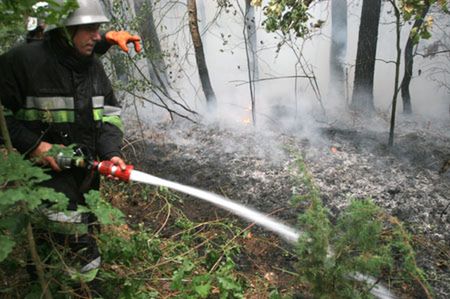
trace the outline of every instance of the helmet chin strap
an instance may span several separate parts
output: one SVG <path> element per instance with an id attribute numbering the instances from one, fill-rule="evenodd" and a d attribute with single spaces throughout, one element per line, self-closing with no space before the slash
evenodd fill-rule
<path id="1" fill-rule="evenodd" d="M 64 27 L 58 28 L 55 30 L 59 30 L 59 33 L 61 37 L 62 38 L 66 41 L 68 45 L 76 50 L 74 44 L 73 40 L 76 33 L 78 29 L 78 26 L 66 26 Z"/>
<path id="2" fill-rule="evenodd" d="M 79 26 L 66 26 L 68 27 L 64 27 L 66 28 L 68 33 L 69 33 L 70 40 L 73 41 L 74 38 L 76 33 L 77 33 Z"/>

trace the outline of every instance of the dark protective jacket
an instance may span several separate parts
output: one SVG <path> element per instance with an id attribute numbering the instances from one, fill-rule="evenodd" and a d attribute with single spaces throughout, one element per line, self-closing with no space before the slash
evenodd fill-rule
<path id="1" fill-rule="evenodd" d="M 36 148 L 40 141 L 63 145 L 80 144 L 87 146 L 93 154 L 102 160 L 109 159 L 113 156 L 120 156 L 120 150 L 123 134 L 119 107 L 111 86 L 100 61 L 93 56 L 89 57 L 80 56 L 56 31 L 44 40 L 18 46 L 0 57 L 0 98 L 5 108 L 6 117 L 11 139 L 14 147 L 24 154 L 28 154 Z M 68 176 L 76 177 L 75 181 L 68 183 L 76 194 L 84 174 L 75 170 L 70 172 L 52 173 L 54 184 L 50 182 L 49 186 L 67 194 L 69 187 L 61 187 L 62 182 L 56 182 Z M 70 201 L 79 201 L 80 196 L 69 196 Z"/>

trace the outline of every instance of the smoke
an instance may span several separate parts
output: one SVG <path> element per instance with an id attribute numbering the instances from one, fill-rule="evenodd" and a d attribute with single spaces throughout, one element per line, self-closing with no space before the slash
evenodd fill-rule
<path id="1" fill-rule="evenodd" d="M 351 95 L 361 6 L 352 2 L 348 6 L 347 32 L 333 31 L 335 40 L 346 40 L 346 51 L 342 48 L 338 59 L 343 65 L 345 74 L 344 81 L 338 82 L 330 77 L 331 5 L 329 1 L 319 1 L 310 9 L 312 26 L 319 20 L 324 24 L 316 29 L 310 39 L 305 40 L 293 38 L 277 51 L 281 38 L 277 33 L 267 33 L 262 25 L 264 18 L 261 8 L 255 12 L 255 24 L 257 31 L 259 81 L 255 82 L 256 118 L 255 130 L 287 133 L 306 134 L 306 138 L 314 138 L 319 128 L 327 125 L 355 123 L 354 116 L 346 110 Z M 161 29 L 160 36 L 162 46 L 165 50 L 172 85 L 188 104 L 201 115 L 205 123 L 215 123 L 234 130 L 245 132 L 252 123 L 251 102 L 244 36 L 243 16 L 237 4 L 229 8 L 218 7 L 216 1 L 198 1 L 200 24 L 205 56 L 212 85 L 218 100 L 216 111 L 206 109 L 204 95 L 201 89 L 184 5 L 172 5 L 169 10 L 164 6 L 155 5 L 154 15 Z M 361 120 L 358 124 L 370 123 L 370 129 L 386 131 L 390 128 L 386 116 L 390 114 L 392 97 L 394 92 L 394 75 L 395 45 L 395 31 L 390 4 L 384 4 L 379 34 L 374 90 L 375 107 L 382 117 L 371 122 Z M 417 119 L 435 122 L 437 117 L 448 121 L 448 90 L 436 86 L 436 80 L 431 81 L 429 76 L 415 75 L 411 85 L 412 103 Z M 167 119 L 167 112 L 157 108 L 150 111 L 146 108 L 150 121 Z M 415 61 L 415 73 L 419 69 L 426 70 L 432 58 L 417 59 Z M 343 85 L 344 94 L 328 93 L 337 83 Z M 401 45 L 405 45 L 409 27 L 404 26 Z M 401 114 L 402 107 L 400 94 L 398 110 Z M 400 71 L 402 79 L 403 64 Z"/>

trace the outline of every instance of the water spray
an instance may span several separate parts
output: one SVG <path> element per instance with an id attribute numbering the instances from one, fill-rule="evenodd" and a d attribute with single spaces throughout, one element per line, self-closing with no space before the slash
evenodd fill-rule
<path id="1" fill-rule="evenodd" d="M 123 181 L 133 181 L 152 185 L 165 187 L 193 196 L 204 200 L 229 211 L 241 217 L 257 224 L 279 235 L 286 240 L 292 243 L 296 242 L 300 236 L 300 232 L 275 220 L 272 218 L 261 213 L 244 206 L 222 196 L 209 192 L 167 180 L 139 171 L 133 169 L 133 166 L 128 165 L 124 171 L 109 161 L 103 161 L 97 164 L 94 164 L 100 174 L 118 178 Z"/>
<path id="2" fill-rule="evenodd" d="M 298 231 L 277 221 L 270 217 L 235 202 L 222 196 L 209 192 L 163 179 L 138 171 L 132 171 L 130 178 L 131 181 L 141 182 L 157 186 L 162 186 L 190 195 L 204 200 L 229 211 L 236 215 L 255 223 L 277 234 L 289 242 L 294 243 L 299 239 L 301 233 Z"/>
<path id="3" fill-rule="evenodd" d="M 249 221 L 259 225 L 277 234 L 290 243 L 295 244 L 301 236 L 302 232 L 286 225 L 277 220 L 220 195 L 157 177 L 134 169 L 133 165 L 127 165 L 124 170 L 110 161 L 87 161 L 81 157 L 75 156 L 71 158 L 67 158 L 61 155 L 57 155 L 56 160 L 61 168 L 80 167 L 84 167 L 90 169 L 108 177 L 113 177 L 125 182 L 131 181 L 165 187 L 202 199 L 228 211 Z M 390 290 L 379 283 L 372 277 L 359 273 L 355 273 L 349 278 L 359 281 L 364 281 L 373 286 L 370 291 L 376 298 L 385 299 L 393 299 L 397 298 Z"/>

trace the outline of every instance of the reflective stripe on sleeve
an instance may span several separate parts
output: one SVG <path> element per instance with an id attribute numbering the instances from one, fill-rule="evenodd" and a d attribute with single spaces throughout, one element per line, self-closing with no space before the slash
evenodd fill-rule
<path id="1" fill-rule="evenodd" d="M 123 123 L 120 117 L 118 116 L 104 116 L 102 120 L 105 123 L 109 123 L 115 126 L 123 132 L 124 132 L 124 128 Z"/>
<path id="2" fill-rule="evenodd" d="M 98 109 L 93 109 L 93 117 L 95 121 L 101 121 L 103 118 L 103 108 L 96 108 Z"/>
<path id="3" fill-rule="evenodd" d="M 109 123 L 115 126 L 121 130 L 123 132 L 124 132 L 124 128 L 123 123 L 120 117 L 121 112 L 121 108 L 113 106 L 105 106 L 104 109 L 102 121 L 105 123 Z"/>
<path id="4" fill-rule="evenodd" d="M 94 96 L 92 99 L 92 104 L 94 109 L 99 108 L 103 108 L 104 104 L 104 97 L 102 96 Z"/>
<path id="5" fill-rule="evenodd" d="M 93 116 L 94 120 L 97 121 L 101 121 L 103 117 L 104 111 L 104 97 L 102 96 L 96 96 L 92 98 Z"/>
<path id="6" fill-rule="evenodd" d="M 106 105 L 105 107 L 104 105 L 104 115 L 107 116 L 120 116 L 121 114 L 121 108 L 113 106 Z"/>

